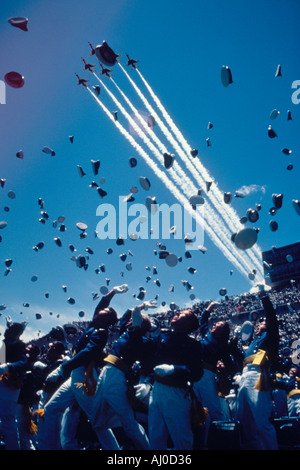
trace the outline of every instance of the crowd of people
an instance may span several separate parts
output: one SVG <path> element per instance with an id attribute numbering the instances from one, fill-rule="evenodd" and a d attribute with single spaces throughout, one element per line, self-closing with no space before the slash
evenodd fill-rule
<path id="1" fill-rule="evenodd" d="M 8 318 L 4 338 L 6 361 L 0 364 L 0 426 L 1 448 L 8 450 L 72 450 L 85 449 L 122 450 L 204 450 L 209 449 L 278 450 L 284 445 L 288 448 L 300 447 L 300 361 L 298 357 L 300 298 L 300 290 L 294 284 L 279 291 L 271 290 L 224 298 L 219 302 L 206 301 L 181 309 L 172 304 L 168 312 L 158 313 L 156 301 L 144 301 L 127 310 L 120 319 L 111 304 L 115 295 L 121 295 L 129 289 L 125 284 L 113 288 L 103 296 L 95 309 L 91 322 L 75 322 L 66 328 L 59 326 L 44 337 L 26 344 L 21 339 L 25 326 Z M 289 436 L 282 436 L 283 422 L 288 424 Z"/>

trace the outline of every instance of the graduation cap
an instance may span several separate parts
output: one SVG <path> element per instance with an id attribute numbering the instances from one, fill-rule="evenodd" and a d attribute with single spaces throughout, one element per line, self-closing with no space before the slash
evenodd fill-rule
<path id="1" fill-rule="evenodd" d="M 206 190 L 208 193 L 210 189 L 212 184 L 212 181 L 206 181 Z"/>
<path id="2" fill-rule="evenodd" d="M 247 215 L 247 219 L 251 222 L 254 223 L 259 219 L 259 215 L 257 211 L 257 210 L 249 208 L 246 215 Z"/>
<path id="3" fill-rule="evenodd" d="M 165 260 L 167 265 L 171 267 L 175 267 L 178 263 L 178 257 L 174 253 L 170 253 L 166 256 Z"/>
<path id="4" fill-rule="evenodd" d="M 151 128 L 155 126 L 156 123 L 154 117 L 151 115 L 149 115 L 147 121 L 148 127 L 152 127 Z"/>
<path id="5" fill-rule="evenodd" d="M 166 169 L 170 169 L 172 166 L 175 159 L 175 155 L 173 154 L 165 153 L 163 154 L 164 160 L 164 165 Z"/>
<path id="6" fill-rule="evenodd" d="M 288 109 L 287 120 L 292 120 L 292 117 L 290 109 L 289 111 Z"/>
<path id="7" fill-rule="evenodd" d="M 280 113 L 281 112 L 276 109 L 273 109 L 270 114 L 270 119 L 273 120 L 277 118 L 277 117 Z"/>
<path id="8" fill-rule="evenodd" d="M 256 243 L 258 234 L 258 229 L 250 228 L 245 228 L 233 235 L 232 239 L 236 246 L 240 249 L 245 250 L 250 248 Z"/>
<path id="9" fill-rule="evenodd" d="M 80 177 L 82 177 L 86 175 L 86 174 L 83 169 L 80 165 L 77 165 L 78 172 Z"/>
<path id="10" fill-rule="evenodd" d="M 290 155 L 292 152 L 292 150 L 285 148 L 283 148 L 282 151 L 285 155 Z"/>
<path id="11" fill-rule="evenodd" d="M 195 158 L 198 154 L 198 150 L 196 149 L 191 149 L 191 151 L 190 152 L 192 157 Z"/>
<path id="12" fill-rule="evenodd" d="M 54 240 L 57 246 L 61 247 L 62 245 L 62 243 L 59 237 L 55 237 Z"/>
<path id="13" fill-rule="evenodd" d="M 151 214 L 154 214 L 157 210 L 157 204 L 155 195 L 154 197 L 147 196 L 146 201 L 146 206 L 149 212 L 151 212 Z"/>
<path id="14" fill-rule="evenodd" d="M 96 95 L 99 96 L 100 94 L 100 87 L 101 86 L 97 85 L 92 87 L 95 91 Z"/>
<path id="15" fill-rule="evenodd" d="M 70 142 L 73 143 L 74 141 L 74 137 L 75 136 L 71 135 L 69 137 Z"/>
<path id="16" fill-rule="evenodd" d="M 24 77 L 20 73 L 13 71 L 12 71 L 5 74 L 4 79 L 5 81 L 10 87 L 18 89 L 23 87 L 25 82 Z"/>
<path id="17" fill-rule="evenodd" d="M 227 289 L 225 288 L 221 288 L 219 291 L 219 295 L 224 296 L 227 294 Z"/>
<path id="18" fill-rule="evenodd" d="M 292 202 L 294 208 L 298 215 L 300 215 L 300 201 L 295 199 L 293 199 Z"/>
<path id="19" fill-rule="evenodd" d="M 254 328 L 252 323 L 248 320 L 243 323 L 241 327 L 240 334 L 241 340 L 244 342 L 246 342 L 251 338 L 254 331 Z"/>
<path id="20" fill-rule="evenodd" d="M 228 66 L 224 66 L 224 64 L 221 69 L 221 80 L 224 87 L 228 87 L 229 85 L 229 84 L 233 83 L 232 74 L 230 69 Z"/>
<path id="21" fill-rule="evenodd" d="M 145 190 L 149 190 L 151 186 L 151 184 L 148 178 L 141 176 L 139 179 L 139 180 L 141 187 Z"/>
<path id="22" fill-rule="evenodd" d="M 12 17 L 8 19 L 8 21 L 11 25 L 24 31 L 28 31 L 28 25 L 27 27 L 28 22 L 28 18 L 24 17 Z"/>
<path id="23" fill-rule="evenodd" d="M 129 160 L 129 164 L 131 168 L 133 168 L 137 166 L 137 159 L 133 157 L 132 156 Z"/>
<path id="24" fill-rule="evenodd" d="M 268 130 L 268 136 L 271 138 L 277 137 L 277 135 L 275 131 L 273 129 L 271 125 L 269 125 Z"/>
<path id="25" fill-rule="evenodd" d="M 96 176 L 97 175 L 100 167 L 100 161 L 98 160 L 94 161 L 96 160 L 91 160 L 91 161 L 93 172 Z"/>
<path id="26" fill-rule="evenodd" d="M 276 209 L 280 209 L 282 206 L 283 194 L 275 194 L 275 192 L 272 196 L 272 200 Z"/>
<path id="27" fill-rule="evenodd" d="M 193 208 L 195 209 L 197 205 L 203 205 L 205 202 L 204 198 L 200 195 L 194 195 L 196 196 L 191 196 L 189 199 L 189 201 Z"/>
<path id="28" fill-rule="evenodd" d="M 102 198 L 106 196 L 107 194 L 107 192 L 101 188 L 98 188 L 97 191 L 100 197 Z"/>
<path id="29" fill-rule="evenodd" d="M 225 192 L 224 195 L 224 201 L 227 205 L 228 204 L 231 202 L 232 198 L 232 194 L 229 192 Z"/>
<path id="30" fill-rule="evenodd" d="M 272 232 L 277 231 L 278 227 L 278 223 L 275 221 L 273 220 L 269 222 L 269 225 Z"/>
<path id="31" fill-rule="evenodd" d="M 2 188 L 5 186 L 6 179 L 1 178 L 0 180 L 0 184 Z"/>
<path id="32" fill-rule="evenodd" d="M 192 267 L 189 267 L 188 270 L 189 273 L 194 274 L 198 271 L 194 268 Z"/>
<path id="33" fill-rule="evenodd" d="M 275 78 L 276 77 L 282 76 L 281 70 L 281 66 L 282 65 L 278 64 L 275 74 Z"/>
<path id="34" fill-rule="evenodd" d="M 24 158 L 24 154 L 23 150 L 19 150 L 16 154 L 17 158 L 22 159 Z"/>
<path id="35" fill-rule="evenodd" d="M 55 156 L 55 151 L 49 147 L 48 146 L 44 146 L 42 150 L 44 153 L 49 154 L 52 156 Z"/>

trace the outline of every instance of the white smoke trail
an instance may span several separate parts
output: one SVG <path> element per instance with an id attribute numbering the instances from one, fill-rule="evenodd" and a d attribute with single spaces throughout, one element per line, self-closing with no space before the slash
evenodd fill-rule
<path id="1" fill-rule="evenodd" d="M 199 223 L 203 230 L 206 229 L 210 237 L 217 247 L 224 253 L 227 258 L 243 275 L 247 276 L 247 272 L 243 265 L 241 265 L 227 247 L 224 247 L 220 239 L 215 234 L 213 230 L 209 226 L 205 225 L 203 220 L 199 213 L 194 211 L 186 197 L 178 190 L 165 174 L 165 173 L 160 170 L 157 165 L 127 131 L 119 122 L 115 120 L 113 116 L 103 103 L 99 99 L 87 86 L 86 88 L 109 118 L 115 125 L 121 133 L 129 142 L 132 146 L 146 162 L 156 175 L 172 193 L 175 197 L 183 206 L 196 220 Z"/>
<path id="2" fill-rule="evenodd" d="M 242 265 L 248 268 L 248 275 L 252 268 L 244 258 L 243 259 L 242 253 L 233 246 L 229 236 L 224 236 L 225 226 L 221 227 L 221 220 L 218 221 L 216 214 L 212 212 L 209 204 L 206 204 L 206 219 L 217 236 L 223 241 L 223 245 L 225 244 L 229 250 L 235 249 L 235 257 L 240 259 Z M 109 89 L 104 84 L 103 82 L 94 71 L 94 75 L 109 95 L 125 117 L 129 122 L 137 133 L 160 162 L 162 159 L 160 154 L 158 151 L 136 123 Z M 196 188 L 190 187 L 192 183 L 189 179 L 185 185 L 186 175 L 181 169 L 181 174 L 178 175 L 173 169 L 169 172 L 180 188 L 189 196 L 197 194 Z M 142 125 L 145 125 L 136 109 L 131 105 L 140 120 Z M 130 102 L 129 101 L 126 97 L 126 102 Z M 210 217 L 207 217 L 208 213 Z M 193 193 L 190 191 L 193 190 Z M 124 95 L 122 91 L 122 95 Z"/>
<path id="3" fill-rule="evenodd" d="M 188 197 L 197 194 L 197 190 L 190 178 L 189 178 L 175 159 L 172 169 L 169 170 L 169 174 L 184 191 Z M 230 234 L 219 217 L 210 206 L 208 202 L 206 202 L 206 215 L 206 219 L 218 236 L 224 240 L 227 231 L 227 238 L 225 242 L 232 251 L 233 247 L 232 242 L 229 242 Z M 116 83 L 113 79 L 111 79 L 114 84 L 126 102 L 134 113 L 144 128 L 160 149 L 162 153 L 166 152 L 167 150 L 163 143 L 159 140 L 153 131 L 147 125 L 145 121 L 136 108 L 132 104 L 125 94 Z M 243 257 L 241 252 L 235 249 L 237 258 L 246 266 L 247 266 L 250 272 L 252 268 Z"/>
<path id="4" fill-rule="evenodd" d="M 200 172 L 198 174 L 199 169 L 192 165 L 189 159 L 182 149 L 178 144 L 145 97 L 120 63 L 118 64 L 134 88 L 148 110 L 153 116 L 159 126 L 164 134 L 171 143 L 195 179 L 202 189 L 206 187 L 206 181 L 212 180 L 205 168 L 203 172 L 206 177 L 204 181 Z M 211 201 L 227 224 L 225 229 L 223 225 L 223 236 L 225 236 L 225 232 L 230 240 L 232 233 L 238 231 L 237 225 L 232 223 L 233 217 L 231 213 L 228 217 L 224 206 L 224 202 L 221 195 L 218 200 L 214 195 L 208 194 L 208 197 Z M 178 140 L 182 141 L 180 134 L 172 120 L 166 112 L 151 88 L 138 71 L 143 81 L 145 81 L 151 95 L 153 99 L 163 114 L 168 123 L 173 129 L 173 133 L 177 136 Z M 252 252 L 248 253 L 237 251 L 237 256 L 242 258 L 244 263 L 248 264 L 249 257 L 251 262 L 255 267 L 258 273 L 257 277 L 261 276 L 260 282 L 263 279 L 261 263 Z M 235 212 L 232 209 L 237 224 L 241 225 Z M 185 150 L 189 153 L 190 148 L 186 142 L 185 146 Z M 230 227 L 233 232 L 229 232 L 228 227 Z M 213 193 L 217 187 L 213 187 Z M 232 249 L 234 246 L 232 243 Z"/>

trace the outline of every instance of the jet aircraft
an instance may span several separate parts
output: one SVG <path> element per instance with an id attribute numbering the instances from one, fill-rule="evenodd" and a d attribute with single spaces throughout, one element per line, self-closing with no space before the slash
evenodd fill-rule
<path id="1" fill-rule="evenodd" d="M 84 79 L 79 77 L 80 76 L 76 73 L 74 74 L 77 76 L 78 80 L 77 85 L 83 85 L 81 86 L 86 87 L 88 86 L 87 83 L 89 80 Z"/>
<path id="2" fill-rule="evenodd" d="M 91 43 L 89 41 L 88 43 L 91 48 L 90 56 L 95 55 L 95 49 Z"/>
<path id="3" fill-rule="evenodd" d="M 128 61 L 126 65 L 129 66 L 131 65 L 132 70 L 133 69 L 138 67 L 135 64 L 140 61 L 130 58 L 130 57 L 126 52 L 126 55 L 128 59 Z"/>
<path id="4" fill-rule="evenodd" d="M 93 68 L 97 66 L 96 65 L 90 64 L 86 62 L 84 58 L 82 58 L 83 62 L 84 62 L 84 66 L 83 70 L 87 70 L 92 73 L 93 72 L 94 72 Z"/>
<path id="5" fill-rule="evenodd" d="M 100 65 L 102 69 L 100 76 L 101 75 L 106 75 L 106 78 L 108 78 L 112 75 L 109 74 L 113 71 L 107 68 L 103 67 L 103 66 L 100 62 Z"/>

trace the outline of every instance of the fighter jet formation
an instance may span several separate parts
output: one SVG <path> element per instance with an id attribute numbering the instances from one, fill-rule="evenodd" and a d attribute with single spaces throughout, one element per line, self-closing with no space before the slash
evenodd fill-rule
<path id="1" fill-rule="evenodd" d="M 102 64 L 113 66 L 118 62 L 118 59 L 121 55 L 114 52 L 108 45 L 104 40 L 102 44 L 95 47 L 89 42 L 88 43 L 91 49 L 90 56 L 96 55 L 99 60 L 100 65 L 102 69 L 100 75 L 105 75 L 107 79 L 111 77 L 112 70 L 103 66 Z M 88 70 L 90 73 L 94 73 L 95 66 L 97 65 L 88 63 L 82 56 L 81 58 L 84 63 L 84 71 Z M 128 60 L 126 65 L 131 67 L 131 69 L 135 69 L 139 67 L 136 64 L 138 60 L 133 59 L 126 53 L 127 58 Z M 86 80 L 82 79 L 76 74 L 78 78 L 78 85 L 83 85 L 83 87 L 86 87 Z"/>

